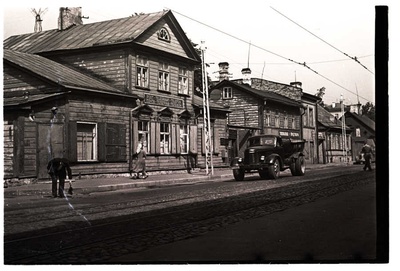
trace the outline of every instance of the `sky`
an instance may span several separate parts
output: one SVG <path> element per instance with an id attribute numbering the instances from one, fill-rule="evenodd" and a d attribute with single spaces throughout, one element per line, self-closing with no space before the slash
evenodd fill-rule
<path id="1" fill-rule="evenodd" d="M 323 99 L 325 103 L 339 102 L 342 94 L 346 104 L 355 104 L 358 100 L 363 104 L 375 101 L 374 76 L 374 40 L 375 6 L 380 2 L 370 0 L 362 1 L 316 1 L 312 0 L 300 1 L 291 1 L 285 0 L 273 1 L 248 0 L 243 2 L 222 0 L 218 1 L 204 0 L 200 2 L 173 0 L 166 0 L 135 1 L 130 5 L 128 1 L 113 0 L 113 6 L 107 0 L 108 6 L 100 3 L 94 4 L 89 1 L 68 1 L 69 7 L 82 6 L 83 16 L 90 18 L 84 20 L 84 24 L 125 17 L 142 12 L 147 13 L 170 9 L 189 38 L 198 45 L 203 41 L 206 48 L 205 61 L 210 65 L 207 71 L 213 80 L 217 80 L 219 62 L 228 62 L 232 79 L 241 78 L 241 68 L 249 67 L 252 71 L 252 76 L 280 83 L 289 84 L 294 81 L 301 81 L 304 92 L 315 94 L 322 86 L 327 90 Z M 54 1 L 13 1 L 12 4 L 3 4 L 3 39 L 15 35 L 33 32 L 35 20 L 31 8 L 47 10 L 42 16 L 43 31 L 57 28 L 59 5 Z M 349 57 L 357 57 L 361 65 Z M 305 67 L 297 63 L 307 63 Z"/>

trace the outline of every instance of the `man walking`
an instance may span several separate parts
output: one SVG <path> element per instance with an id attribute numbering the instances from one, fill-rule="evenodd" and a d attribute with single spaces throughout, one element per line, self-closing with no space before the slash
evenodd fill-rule
<path id="1" fill-rule="evenodd" d="M 371 171 L 372 170 L 371 165 L 372 148 L 367 143 L 367 141 L 365 141 L 361 151 L 360 153 L 364 154 L 365 164 L 363 168 L 364 172 L 367 169 Z"/>
<path id="2" fill-rule="evenodd" d="M 68 173 L 68 178 L 72 180 L 72 172 L 67 159 L 63 158 L 55 158 L 48 162 L 47 168 L 48 172 L 51 177 L 52 181 L 52 193 L 53 197 L 57 197 L 57 179 L 59 179 L 58 197 L 64 197 L 65 195 L 64 191 L 65 179 Z"/>

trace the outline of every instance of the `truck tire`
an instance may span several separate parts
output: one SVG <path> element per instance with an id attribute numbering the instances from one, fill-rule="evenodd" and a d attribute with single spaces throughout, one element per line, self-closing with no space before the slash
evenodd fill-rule
<path id="1" fill-rule="evenodd" d="M 299 156 L 295 161 L 295 172 L 296 176 L 303 176 L 305 173 L 305 161 L 304 156 Z"/>
<path id="2" fill-rule="evenodd" d="M 261 170 L 258 170 L 259 175 L 261 179 L 268 179 L 269 177 L 269 175 L 268 170 L 264 169 L 259 169 Z"/>
<path id="3" fill-rule="evenodd" d="M 278 159 L 274 159 L 273 164 L 269 165 L 268 168 L 268 174 L 271 179 L 275 179 L 279 178 L 280 172 L 280 164 Z"/>
<path id="4" fill-rule="evenodd" d="M 243 181 L 244 179 L 245 171 L 242 169 L 234 169 L 233 172 L 234 177 L 236 181 Z"/>

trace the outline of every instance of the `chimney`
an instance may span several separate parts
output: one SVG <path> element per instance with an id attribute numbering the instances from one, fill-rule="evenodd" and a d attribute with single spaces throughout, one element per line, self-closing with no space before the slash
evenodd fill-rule
<path id="1" fill-rule="evenodd" d="M 75 25 L 81 25 L 83 24 L 82 19 L 82 8 L 80 7 L 61 7 L 59 10 L 58 26 L 58 30 L 65 30 Z"/>
<path id="2" fill-rule="evenodd" d="M 229 63 L 227 62 L 221 62 L 217 65 L 219 65 L 219 81 L 228 80 L 229 80 Z"/>
<path id="3" fill-rule="evenodd" d="M 302 83 L 298 81 L 294 81 L 296 82 L 291 82 L 290 85 L 294 87 L 302 89 Z"/>
<path id="4" fill-rule="evenodd" d="M 243 78 L 242 79 L 243 84 L 249 84 L 247 85 L 251 86 L 251 69 L 249 68 L 244 68 L 241 70 Z"/>

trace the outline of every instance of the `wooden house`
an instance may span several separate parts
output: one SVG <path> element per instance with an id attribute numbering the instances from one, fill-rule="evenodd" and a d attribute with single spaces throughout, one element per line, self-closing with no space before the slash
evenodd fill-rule
<path id="1" fill-rule="evenodd" d="M 370 146 L 371 145 L 374 150 L 375 148 L 375 122 L 366 116 L 355 113 L 349 112 L 344 113 L 345 118 L 345 122 L 348 127 L 352 129 L 351 138 L 352 136 L 352 147 L 351 145 L 352 152 L 352 157 L 353 161 L 357 161 L 359 158 L 359 154 L 366 140 Z M 342 117 L 341 121 L 344 118 Z"/>
<path id="2" fill-rule="evenodd" d="M 326 109 L 319 105 L 318 106 L 318 124 L 319 140 L 322 141 L 322 145 L 319 151 L 319 156 L 323 158 L 323 163 L 339 163 L 341 162 L 346 163 L 352 161 L 351 150 L 352 145 L 351 136 L 351 129 L 347 126 L 345 126 L 345 139 L 344 135 L 341 121 L 329 113 Z"/>
<path id="3" fill-rule="evenodd" d="M 7 178 L 46 178 L 45 165 L 52 157 L 65 156 L 72 162 L 73 175 L 128 173 L 132 158 L 139 141 L 143 141 L 148 154 L 146 164 L 148 171 L 176 170 L 201 166 L 204 157 L 202 153 L 201 104 L 194 96 L 194 71 L 201 61 L 199 56 L 171 11 L 163 11 L 84 25 L 73 25 L 67 28 L 13 36 L 4 41 L 4 110 L 5 174 Z M 212 113 L 214 142 L 219 142 L 217 137 L 224 137 L 226 132 L 224 126 L 228 109 L 213 104 Z M 214 153 L 216 165 L 227 165 L 223 158 L 225 146 L 215 143 Z"/>
<path id="4" fill-rule="evenodd" d="M 303 139 L 305 140 L 305 144 L 304 151 L 306 162 L 313 164 L 322 163 L 322 159 L 320 159 L 319 154 L 318 148 L 322 142 L 319 136 L 317 136 L 321 134 L 318 131 L 318 123 L 317 119 L 318 113 L 318 102 L 322 99 L 318 97 L 304 92 L 303 93 L 301 98 L 301 102 L 304 109 L 304 113 L 302 115 L 302 125 Z"/>
<path id="5" fill-rule="evenodd" d="M 228 114 L 227 125 L 227 134 L 226 143 L 229 159 L 242 154 L 245 148 L 245 143 L 249 136 L 259 134 L 270 134 L 279 135 L 285 138 L 291 138 L 298 139 L 302 138 L 301 119 L 302 106 L 300 101 L 301 91 L 292 86 L 277 83 L 258 79 L 251 78 L 251 83 L 249 84 L 244 80 L 223 80 L 211 88 L 211 101 L 232 111 Z M 296 95 L 296 99 L 293 99 L 292 95 Z M 285 92 L 285 95 L 280 94 Z"/>

